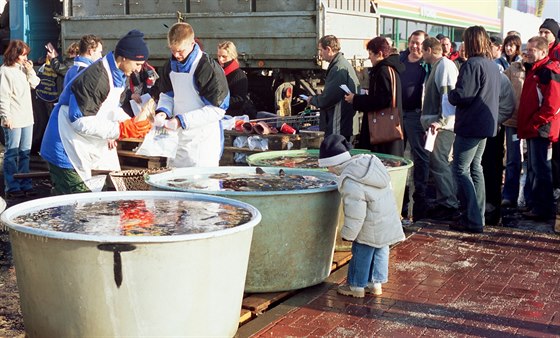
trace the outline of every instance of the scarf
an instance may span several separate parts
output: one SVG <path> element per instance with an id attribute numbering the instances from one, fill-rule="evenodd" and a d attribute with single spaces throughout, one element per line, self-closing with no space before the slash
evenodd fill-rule
<path id="1" fill-rule="evenodd" d="M 224 64 L 224 72 L 226 76 L 230 74 L 232 72 L 239 68 L 239 64 L 237 60 L 235 59 L 234 59 Z"/>

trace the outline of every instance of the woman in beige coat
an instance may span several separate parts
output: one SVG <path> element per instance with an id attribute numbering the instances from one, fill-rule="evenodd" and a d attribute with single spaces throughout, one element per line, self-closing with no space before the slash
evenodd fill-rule
<path id="1" fill-rule="evenodd" d="M 33 68 L 33 63 L 26 58 L 30 51 L 30 47 L 21 40 L 11 40 L 4 54 L 4 63 L 0 68 L 0 117 L 5 139 L 4 173 L 5 191 L 7 199 L 36 195 L 32 188 L 32 182 L 30 178 L 24 179 L 14 179 L 14 173 L 28 173 L 34 121 L 31 94 L 31 89 L 36 87 L 40 81 Z"/>

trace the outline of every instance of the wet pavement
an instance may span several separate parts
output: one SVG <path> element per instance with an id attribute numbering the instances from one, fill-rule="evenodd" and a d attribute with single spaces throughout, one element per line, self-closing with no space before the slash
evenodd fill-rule
<path id="1" fill-rule="evenodd" d="M 324 283 L 307 289 L 240 328 L 237 337 L 466 337 L 470 336 L 495 337 L 521 336 L 528 337 L 560 337 L 560 236 L 551 231 L 541 232 L 504 227 L 486 227 L 484 234 L 466 234 L 448 230 L 446 225 L 422 222 L 410 237 L 391 249 L 389 282 L 383 286 L 383 296 L 376 297 L 368 294 L 362 299 L 338 295 L 335 288 L 346 281 L 347 266 L 335 272 Z M 554 227 L 550 224 L 539 224 L 540 229 Z"/>

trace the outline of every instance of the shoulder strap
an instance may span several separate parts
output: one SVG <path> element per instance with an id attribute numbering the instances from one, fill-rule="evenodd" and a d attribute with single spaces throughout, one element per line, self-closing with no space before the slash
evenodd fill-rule
<path id="1" fill-rule="evenodd" d="M 389 70 L 391 84 L 392 90 L 392 102 L 391 106 L 392 108 L 396 108 L 396 84 L 395 73 L 394 69 L 390 66 L 388 66 L 388 70 Z"/>

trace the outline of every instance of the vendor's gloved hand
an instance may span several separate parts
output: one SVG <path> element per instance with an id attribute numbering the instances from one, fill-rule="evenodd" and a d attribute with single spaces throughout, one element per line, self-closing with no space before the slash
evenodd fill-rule
<path id="1" fill-rule="evenodd" d="M 160 112 L 161 113 L 157 113 L 154 118 L 154 126 L 159 128 L 163 127 L 166 121 L 167 117 L 168 116 L 164 113 Z"/>
<path id="2" fill-rule="evenodd" d="M 128 138 L 142 138 L 148 133 L 151 128 L 151 123 L 147 120 L 136 122 L 132 119 L 128 119 L 119 123 L 120 132 L 119 139 Z"/>
<path id="3" fill-rule="evenodd" d="M 169 120 L 166 120 L 164 126 L 165 128 L 170 130 L 174 130 L 178 129 L 178 128 L 180 124 L 178 118 L 175 117 Z"/>

